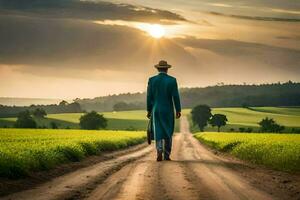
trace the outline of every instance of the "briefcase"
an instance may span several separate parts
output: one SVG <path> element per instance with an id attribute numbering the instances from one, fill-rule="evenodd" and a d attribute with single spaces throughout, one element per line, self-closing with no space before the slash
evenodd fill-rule
<path id="1" fill-rule="evenodd" d="M 153 136 L 152 121 L 152 119 L 151 117 L 148 123 L 147 132 L 147 141 L 150 146 Z"/>

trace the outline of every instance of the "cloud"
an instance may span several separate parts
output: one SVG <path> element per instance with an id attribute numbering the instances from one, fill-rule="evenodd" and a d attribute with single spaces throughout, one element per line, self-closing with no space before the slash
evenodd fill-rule
<path id="1" fill-rule="evenodd" d="M 275 38 L 280 39 L 289 40 L 293 40 L 300 41 L 300 36 L 295 36 L 297 35 L 293 36 L 278 36 Z"/>
<path id="2" fill-rule="evenodd" d="M 193 37 L 183 38 L 177 38 L 176 42 L 188 47 L 195 49 L 204 50 L 214 53 L 216 57 L 221 57 L 232 60 L 239 64 L 239 66 L 231 66 L 231 68 L 239 68 L 245 71 L 252 71 L 258 73 L 261 71 L 267 71 L 271 69 L 275 69 L 284 70 L 288 73 L 300 73 L 300 51 L 298 50 L 255 43 L 246 42 L 242 41 L 230 40 L 198 39 Z M 253 66 L 249 69 L 247 69 L 249 63 L 252 63 Z M 219 62 L 220 66 L 226 64 Z"/>
<path id="3" fill-rule="evenodd" d="M 294 10 L 281 9 L 277 8 L 271 8 L 270 10 L 274 12 L 286 14 L 291 14 L 300 15 L 300 11 Z"/>
<path id="4" fill-rule="evenodd" d="M 233 7 L 233 5 L 221 3 L 208 3 L 208 5 L 219 7 L 222 7 L 229 8 Z"/>
<path id="5" fill-rule="evenodd" d="M 131 70 L 144 71 L 146 66 L 151 66 L 161 58 L 169 59 L 171 62 L 183 65 L 194 65 L 194 58 L 185 49 L 168 39 L 156 40 L 145 35 L 145 33 L 136 29 L 124 26 L 96 24 L 88 21 L 64 19 L 36 18 L 32 17 L 0 15 L 0 64 L 31 66 L 36 67 L 36 70 L 31 69 L 28 71 L 38 71 L 39 68 L 48 67 L 55 69 L 63 68 L 88 69 Z"/>
<path id="6" fill-rule="evenodd" d="M 226 14 L 218 12 L 208 12 L 208 13 L 213 15 L 229 17 L 241 19 L 251 20 L 268 21 L 277 21 L 294 22 L 300 22 L 300 19 L 298 18 L 286 18 L 272 17 L 256 16 L 239 15 Z"/>
<path id="7" fill-rule="evenodd" d="M 146 7 L 136 6 L 128 4 L 119 4 L 102 1 L 90 1 L 68 0 L 21 0 L 0 0 L 0 9 L 2 13 L 18 15 L 16 14 L 23 15 L 39 17 L 60 18 L 84 19 L 89 20 L 102 20 L 106 19 L 117 20 L 115 19 L 149 22 L 160 22 L 169 23 L 166 21 L 186 21 L 183 17 L 175 13 L 169 11 L 157 9 Z"/>
<path id="8" fill-rule="evenodd" d="M 191 74 L 195 71 L 200 73 L 213 72 L 217 71 L 230 59 L 231 69 L 245 69 L 249 71 L 276 69 L 285 69 L 288 71 L 299 72 L 300 59 L 300 51 L 291 49 L 241 41 L 229 40 L 198 39 L 193 37 L 166 39 L 155 40 L 139 30 L 125 26 L 97 24 L 84 20 L 40 18 L 25 16 L 0 15 L 0 63 L 8 65 L 22 65 L 17 70 L 46 76 L 55 74 L 59 71 L 63 76 L 74 76 L 78 77 L 83 76 L 87 78 L 87 73 L 80 72 L 77 76 L 74 71 L 106 70 L 123 72 L 134 71 L 138 73 L 143 73 L 151 71 L 154 63 L 161 59 L 165 59 L 174 65 L 177 66 L 175 70 L 179 73 Z M 206 66 L 211 66 L 209 70 Z M 249 63 L 252 63 L 252 69 Z"/>

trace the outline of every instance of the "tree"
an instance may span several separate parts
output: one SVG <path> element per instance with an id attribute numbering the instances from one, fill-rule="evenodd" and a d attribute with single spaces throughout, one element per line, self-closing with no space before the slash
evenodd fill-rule
<path id="1" fill-rule="evenodd" d="M 225 126 L 227 121 L 228 121 L 226 115 L 220 114 L 214 114 L 210 120 L 209 121 L 209 122 L 213 127 L 216 126 L 218 127 L 218 132 L 220 132 L 220 128 L 221 126 Z"/>
<path id="2" fill-rule="evenodd" d="M 43 118 L 47 115 L 46 111 L 42 108 L 37 108 L 32 112 L 33 114 L 33 116 L 39 118 Z"/>
<path id="3" fill-rule="evenodd" d="M 262 119 L 258 124 L 259 124 L 261 128 L 260 128 L 262 132 L 276 132 L 274 133 L 282 132 L 285 128 L 285 127 L 278 124 L 274 121 L 274 119 L 266 117 L 267 118 Z"/>
<path id="4" fill-rule="evenodd" d="M 195 107 L 194 107 L 191 112 L 192 116 L 192 120 L 194 124 L 197 124 L 201 132 L 202 131 L 203 131 L 205 126 L 207 126 L 207 124 L 212 115 L 210 107 L 206 105 L 199 105 Z"/>
<path id="5" fill-rule="evenodd" d="M 124 102 L 120 102 L 116 103 L 113 107 L 113 110 L 116 111 L 121 111 L 129 109 L 128 108 L 128 104 Z"/>
<path id="6" fill-rule="evenodd" d="M 298 128 L 292 128 L 291 131 L 291 133 L 300 133 L 300 129 Z"/>
<path id="7" fill-rule="evenodd" d="M 72 102 L 74 103 L 67 104 L 66 109 L 67 112 L 76 112 L 77 113 L 82 112 L 82 110 L 80 104 L 76 102 Z"/>
<path id="8" fill-rule="evenodd" d="M 242 103 L 242 107 L 245 108 L 249 108 L 249 105 L 246 103 Z"/>
<path id="9" fill-rule="evenodd" d="M 133 110 L 143 109 L 145 107 L 143 103 L 136 102 L 134 103 L 128 103 L 121 101 L 123 102 L 119 102 L 115 104 L 114 103 L 113 109 L 114 111 L 118 111 Z"/>
<path id="10" fill-rule="evenodd" d="M 26 111 L 20 112 L 18 115 L 17 122 L 16 120 L 15 127 L 18 128 L 36 128 L 37 126 L 36 122 L 34 120 L 30 114 L 30 113 L 27 109 Z"/>
<path id="11" fill-rule="evenodd" d="M 58 124 L 56 122 L 52 121 L 50 123 L 51 128 L 54 129 L 58 129 Z"/>
<path id="12" fill-rule="evenodd" d="M 103 115 L 96 113 L 98 112 L 92 111 L 88 113 L 87 113 L 80 117 L 80 125 L 81 129 L 96 130 L 102 128 L 106 128 L 107 124 L 107 119 L 104 118 Z"/>
<path id="13" fill-rule="evenodd" d="M 239 130 L 239 132 L 245 132 L 246 129 L 244 127 L 240 127 Z"/>
<path id="14" fill-rule="evenodd" d="M 68 105 L 68 102 L 64 100 L 62 100 L 59 104 L 59 106 L 64 106 Z"/>
<path id="15" fill-rule="evenodd" d="M 254 130 L 252 129 L 254 128 L 248 127 L 245 132 L 250 133 Z"/>

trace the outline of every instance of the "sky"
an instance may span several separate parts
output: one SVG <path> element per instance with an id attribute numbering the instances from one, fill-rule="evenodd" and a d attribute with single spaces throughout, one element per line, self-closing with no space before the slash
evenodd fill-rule
<path id="1" fill-rule="evenodd" d="M 157 73 L 154 66 L 160 60 L 167 60 L 172 66 L 169 73 L 177 78 L 180 87 L 204 87 L 220 83 L 229 84 L 251 84 L 292 81 L 300 81 L 300 1 L 290 0 L 229 0 L 225 1 L 217 0 L 170 0 L 166 1 L 152 0 L 102 1 L 88 0 L 0 0 L 0 97 L 63 98 L 69 99 L 80 98 L 89 98 L 111 94 L 146 91 L 147 79 Z"/>

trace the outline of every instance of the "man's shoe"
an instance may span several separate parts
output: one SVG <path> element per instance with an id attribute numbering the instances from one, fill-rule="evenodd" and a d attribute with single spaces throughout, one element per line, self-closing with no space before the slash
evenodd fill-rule
<path id="1" fill-rule="evenodd" d="M 171 161 L 170 157 L 165 157 L 165 159 L 163 160 L 170 161 Z"/>
<path id="2" fill-rule="evenodd" d="M 158 152 L 160 153 L 157 153 L 157 159 L 158 163 L 160 161 L 162 161 L 162 153 Z"/>

